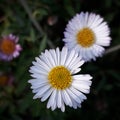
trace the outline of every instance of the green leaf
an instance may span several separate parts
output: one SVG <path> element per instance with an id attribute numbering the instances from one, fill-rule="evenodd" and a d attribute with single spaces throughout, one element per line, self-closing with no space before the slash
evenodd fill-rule
<path id="1" fill-rule="evenodd" d="M 64 4 L 65 6 L 64 6 L 69 15 L 71 16 L 75 15 L 75 13 L 74 9 L 72 5 L 72 2 L 69 0 L 64 0 Z M 68 5 L 66 5 L 66 4 L 67 4 Z"/>
<path id="2" fill-rule="evenodd" d="M 43 51 L 46 47 L 47 41 L 47 36 L 45 35 L 41 41 L 40 44 L 39 52 Z"/>
<path id="3" fill-rule="evenodd" d="M 36 41 L 36 37 L 35 32 L 33 28 L 31 28 L 30 33 L 30 40 L 34 42 Z"/>

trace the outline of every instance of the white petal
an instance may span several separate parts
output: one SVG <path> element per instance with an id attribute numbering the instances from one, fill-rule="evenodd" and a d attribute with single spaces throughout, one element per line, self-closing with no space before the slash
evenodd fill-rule
<path id="1" fill-rule="evenodd" d="M 71 107 L 72 106 L 72 102 L 68 94 L 64 89 L 61 93 L 62 93 L 62 97 L 65 104 L 70 106 Z"/>
<path id="2" fill-rule="evenodd" d="M 57 105 L 56 101 L 57 102 L 56 100 L 55 100 L 53 105 L 51 107 L 52 111 L 56 109 Z M 56 97 L 56 99 L 57 99 L 57 98 Z"/>
<path id="3" fill-rule="evenodd" d="M 78 56 L 78 53 L 76 53 L 69 65 L 69 69 L 70 67 L 71 69 L 72 63 L 73 65 L 76 60 Z"/>
<path id="4" fill-rule="evenodd" d="M 77 109 L 78 103 L 76 101 L 72 101 L 73 106 L 71 106 L 75 109 Z"/>
<path id="5" fill-rule="evenodd" d="M 46 50 L 45 52 L 47 57 L 52 65 L 53 66 L 55 66 L 55 62 L 50 52 Z"/>
<path id="6" fill-rule="evenodd" d="M 86 99 L 87 99 L 85 95 L 78 90 L 73 87 L 70 87 L 70 90 L 75 94 L 81 98 L 81 101 L 85 100 Z"/>
<path id="7" fill-rule="evenodd" d="M 76 101 L 77 103 L 81 103 L 81 101 L 78 96 L 75 95 L 71 90 L 67 89 L 66 90 L 69 95 L 70 97 L 71 95 L 72 101 Z"/>
<path id="8" fill-rule="evenodd" d="M 86 74 L 84 75 L 75 75 L 74 74 L 73 79 L 78 80 L 87 80 L 87 81 L 92 79 L 92 76 L 88 75 L 90 74 Z"/>
<path id="9" fill-rule="evenodd" d="M 96 56 L 101 56 L 105 50 L 104 48 L 98 45 L 94 45 L 93 48 L 93 49 L 92 53 Z"/>
<path id="10" fill-rule="evenodd" d="M 61 57 L 59 49 L 60 48 L 56 48 L 57 61 L 57 65 L 60 65 L 60 61 Z"/>
<path id="11" fill-rule="evenodd" d="M 69 66 L 69 65 L 75 54 L 75 51 L 73 49 L 69 54 L 68 58 L 65 63 L 65 66 Z"/>
<path id="12" fill-rule="evenodd" d="M 64 112 L 65 111 L 65 107 L 64 102 L 61 107 L 61 111 Z"/>
<path id="13" fill-rule="evenodd" d="M 30 79 L 28 82 L 28 83 L 35 84 L 39 83 L 40 81 L 40 83 L 45 80 L 45 81 L 49 81 L 46 79 L 46 76 L 42 76 L 38 79 Z"/>
<path id="14" fill-rule="evenodd" d="M 80 61 L 77 63 L 73 65 L 74 69 L 76 69 L 85 63 L 84 62 L 82 59 L 81 61 Z"/>
<path id="15" fill-rule="evenodd" d="M 54 60 L 55 65 L 57 65 L 57 57 L 56 52 L 53 48 L 51 51 L 50 49 L 50 52 Z"/>
<path id="16" fill-rule="evenodd" d="M 89 86 L 81 85 L 76 83 L 72 83 L 72 86 L 84 93 L 88 94 L 90 91 L 89 87 L 90 88 Z"/>
<path id="17" fill-rule="evenodd" d="M 43 69 L 48 70 L 50 69 L 46 63 L 38 58 L 36 58 L 36 59 Z M 34 62 L 33 63 L 34 65 Z"/>
<path id="18" fill-rule="evenodd" d="M 47 91 L 46 92 L 41 99 L 42 102 L 46 100 L 46 98 L 47 100 L 49 96 L 50 96 L 54 89 L 53 88 L 49 88 L 51 89 Z"/>
<path id="19" fill-rule="evenodd" d="M 62 101 L 61 90 L 58 90 L 57 100 L 57 104 L 58 108 L 61 108 L 62 104 Z"/>
<path id="20" fill-rule="evenodd" d="M 33 85 L 32 83 L 31 89 L 36 89 L 44 86 L 48 84 L 48 82 L 41 82 L 41 83 Z"/>
<path id="21" fill-rule="evenodd" d="M 72 74 L 76 74 L 76 73 L 80 72 L 81 68 L 75 68 L 77 69 L 72 69 L 71 72 Z"/>
<path id="22" fill-rule="evenodd" d="M 55 100 L 56 102 L 56 98 L 57 90 L 55 88 L 51 95 L 49 99 L 47 104 L 47 108 L 49 108 L 53 106 L 54 102 Z"/>
<path id="23" fill-rule="evenodd" d="M 61 52 L 61 61 L 60 65 L 64 65 L 67 58 L 67 55 L 68 51 L 66 47 L 63 47 L 63 48 Z"/>
<path id="24" fill-rule="evenodd" d="M 41 88 L 40 89 L 38 93 L 33 97 L 33 99 L 40 98 L 50 87 L 50 85 L 47 85 Z"/>
<path id="25" fill-rule="evenodd" d="M 48 72 L 42 69 L 35 67 L 37 66 L 32 66 L 29 71 L 29 72 L 34 74 L 34 73 L 38 74 L 42 74 L 47 75 L 48 73 Z"/>
<path id="26" fill-rule="evenodd" d="M 39 73 L 34 73 L 30 75 L 34 78 L 40 79 L 42 75 L 43 76 L 47 76 L 47 73 L 44 73 L 40 72 L 42 73 L 37 74 Z"/>
<path id="27" fill-rule="evenodd" d="M 45 53 L 41 53 L 41 57 L 40 55 L 41 60 L 45 62 L 51 70 L 52 66 L 53 68 L 51 61 L 49 60 L 47 54 L 46 56 L 46 51 Z"/>

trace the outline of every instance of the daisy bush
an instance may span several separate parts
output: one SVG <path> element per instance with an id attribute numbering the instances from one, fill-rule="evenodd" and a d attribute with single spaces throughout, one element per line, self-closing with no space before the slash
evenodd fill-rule
<path id="1" fill-rule="evenodd" d="M 46 0 L 1 0 L 0 3 L 0 66 L 0 120 L 22 120 L 26 119 L 35 120 L 86 120 L 90 119 L 95 120 L 102 120 L 106 119 L 113 120 L 119 120 L 120 105 L 119 104 L 120 98 L 118 94 L 116 94 L 120 88 L 120 77 L 119 60 L 120 38 L 119 9 L 120 5 L 119 0 L 114 1 L 110 0 L 93 1 L 87 0 L 52 0 L 54 1 Z"/>

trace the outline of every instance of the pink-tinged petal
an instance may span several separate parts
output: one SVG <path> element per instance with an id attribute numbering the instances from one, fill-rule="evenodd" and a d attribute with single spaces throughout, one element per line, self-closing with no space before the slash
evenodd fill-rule
<path id="1" fill-rule="evenodd" d="M 15 43 L 18 43 L 19 39 L 19 37 L 16 37 L 15 39 Z"/>
<path id="2" fill-rule="evenodd" d="M 18 43 L 16 46 L 16 50 L 19 51 L 23 50 L 22 49 L 22 48 Z"/>
<path id="3" fill-rule="evenodd" d="M 16 58 L 18 55 L 19 57 L 19 52 L 17 51 L 13 53 L 13 57 Z"/>

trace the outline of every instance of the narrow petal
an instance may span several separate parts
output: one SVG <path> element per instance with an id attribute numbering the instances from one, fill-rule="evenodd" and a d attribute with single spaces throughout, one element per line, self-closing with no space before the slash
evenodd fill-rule
<path id="1" fill-rule="evenodd" d="M 45 86 L 40 89 L 39 88 L 39 92 L 33 97 L 33 99 L 40 98 L 50 87 L 50 85 L 47 85 Z"/>
<path id="2" fill-rule="evenodd" d="M 71 90 L 68 89 L 66 90 L 69 95 L 70 97 L 71 95 L 72 101 L 76 101 L 77 103 L 81 103 L 81 101 L 78 96 L 74 94 Z"/>
<path id="3" fill-rule="evenodd" d="M 70 66 L 69 65 L 75 54 L 75 51 L 73 49 L 69 54 L 68 58 L 65 63 L 66 66 Z"/>
<path id="4" fill-rule="evenodd" d="M 61 61 L 60 65 L 64 65 L 67 58 L 67 53 L 68 51 L 66 47 L 63 47 L 62 51 L 61 52 Z"/>
<path id="5" fill-rule="evenodd" d="M 56 99 L 57 90 L 54 89 L 54 90 L 51 95 L 49 99 L 47 104 L 47 108 L 49 108 L 53 106 L 55 100 L 56 101 L 55 97 Z"/>
<path id="6" fill-rule="evenodd" d="M 85 95 L 81 92 L 75 88 L 74 87 L 70 87 L 70 90 L 75 94 L 81 98 L 81 101 L 85 100 L 86 99 L 87 99 Z"/>
<path id="7" fill-rule="evenodd" d="M 62 99 L 61 92 L 62 91 L 58 90 L 57 103 L 58 108 L 61 108 L 62 104 Z"/>
<path id="8" fill-rule="evenodd" d="M 61 93 L 62 93 L 62 97 L 64 102 L 65 102 L 65 104 L 70 106 L 71 108 L 72 106 L 72 102 L 68 94 L 64 89 Z"/>
<path id="9" fill-rule="evenodd" d="M 61 57 L 59 49 L 60 48 L 56 48 L 57 61 L 57 65 L 60 65 L 60 61 Z"/>
<path id="10" fill-rule="evenodd" d="M 72 86 L 84 93 L 88 94 L 90 92 L 89 87 L 90 86 L 84 86 L 76 83 L 72 83 Z"/>
<path id="11" fill-rule="evenodd" d="M 54 60 L 56 66 L 57 64 L 57 58 L 56 51 L 52 49 L 51 51 L 50 49 L 50 52 Z"/>
<path id="12" fill-rule="evenodd" d="M 47 91 L 46 92 L 41 99 L 42 102 L 46 100 L 46 98 L 47 100 L 49 96 L 50 96 L 54 89 L 53 88 L 49 88 L 51 89 Z"/>

